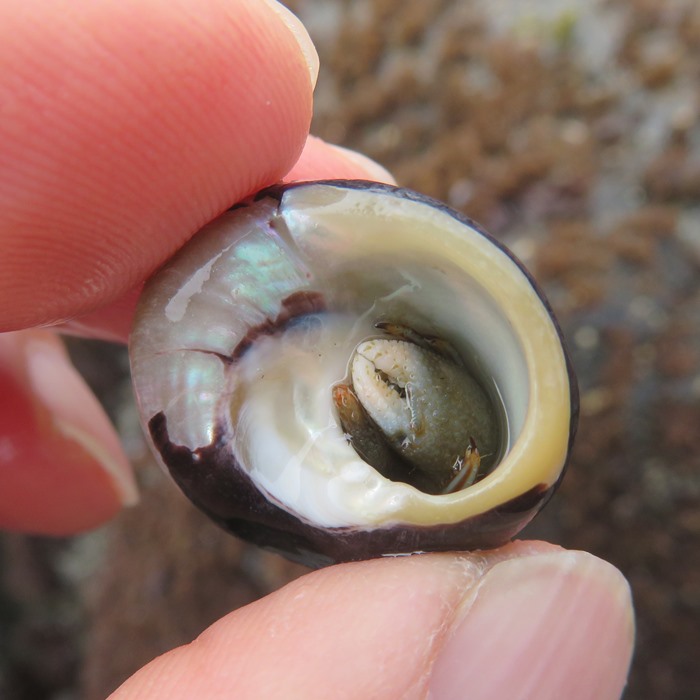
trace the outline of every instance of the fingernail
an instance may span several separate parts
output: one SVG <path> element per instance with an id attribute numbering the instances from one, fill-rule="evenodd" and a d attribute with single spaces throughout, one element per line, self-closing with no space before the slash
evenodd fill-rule
<path id="1" fill-rule="evenodd" d="M 122 505 L 134 505 L 138 500 L 138 492 L 129 463 L 124 456 L 117 436 L 103 410 L 67 358 L 59 341 L 51 333 L 33 330 L 31 339 L 26 340 L 25 352 L 27 377 L 33 394 L 48 410 L 51 420 L 51 429 L 58 431 L 66 439 L 76 443 L 89 454 L 108 476 Z"/>
<path id="2" fill-rule="evenodd" d="M 332 146 L 341 152 L 346 159 L 359 166 L 367 173 L 368 177 L 380 182 L 391 184 L 396 184 L 396 181 L 390 172 L 378 163 L 366 156 L 358 152 L 341 146 L 334 145 Z"/>
<path id="3" fill-rule="evenodd" d="M 297 41 L 307 64 L 309 70 L 312 88 L 315 88 L 319 71 L 319 57 L 314 45 L 306 29 L 300 20 L 291 11 L 276 0 L 264 0 L 269 6 L 289 29 Z"/>
<path id="4" fill-rule="evenodd" d="M 3 334 L 0 356 L 20 383 L 24 385 L 38 407 L 43 418 L 37 418 L 41 430 L 47 434 L 47 439 L 56 434 L 80 446 L 107 475 L 122 505 L 132 505 L 138 501 L 138 492 L 130 466 L 122 452 L 118 437 L 103 410 L 67 357 L 63 346 L 53 333 L 39 330 Z"/>
<path id="5" fill-rule="evenodd" d="M 466 697 L 476 700 L 488 698 L 594 700 L 617 700 L 624 687 L 633 647 L 634 625 L 629 587 L 619 570 L 587 553 L 563 551 L 502 561 L 491 568 L 463 604 L 458 621 L 446 640 L 434 664 L 430 681 L 431 700 L 455 700 Z"/>

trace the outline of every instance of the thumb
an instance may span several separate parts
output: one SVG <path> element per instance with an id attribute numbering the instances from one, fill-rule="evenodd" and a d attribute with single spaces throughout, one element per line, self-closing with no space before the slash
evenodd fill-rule
<path id="1" fill-rule="evenodd" d="M 628 586 L 618 570 L 586 553 L 564 551 L 542 543 L 515 543 L 490 553 L 425 555 L 335 566 L 307 575 L 266 598 L 233 613 L 213 625 L 194 642 L 155 659 L 118 689 L 110 700 L 202 698 L 289 698 L 346 700 L 430 698 L 434 700 L 468 698 L 603 700 L 618 698 L 624 686 L 633 643 L 633 622 Z"/>

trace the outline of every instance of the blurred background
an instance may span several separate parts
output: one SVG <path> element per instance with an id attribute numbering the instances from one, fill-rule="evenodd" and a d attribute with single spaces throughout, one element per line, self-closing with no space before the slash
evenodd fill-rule
<path id="1" fill-rule="evenodd" d="M 631 582 L 637 613 L 638 644 L 626 700 L 700 698 L 700 282 L 700 2 L 687 0 L 292 0 L 286 3 L 304 20 L 319 50 L 322 68 L 316 93 L 314 132 L 323 138 L 364 152 L 391 169 L 400 183 L 441 199 L 480 222 L 521 257 L 544 287 L 565 331 L 581 385 L 581 422 L 572 462 L 559 494 L 523 535 L 594 553 L 618 566 Z M 140 504 L 97 533 L 65 541 L 7 535 L 0 540 L 0 654 L 0 697 L 16 700 L 98 700 L 156 654 L 190 640 L 219 616 L 271 591 L 305 570 L 240 543 L 203 519 L 156 468 L 142 439 L 131 395 L 125 350 L 96 343 L 69 341 L 72 355 L 113 416 L 137 469 L 144 496 Z"/>

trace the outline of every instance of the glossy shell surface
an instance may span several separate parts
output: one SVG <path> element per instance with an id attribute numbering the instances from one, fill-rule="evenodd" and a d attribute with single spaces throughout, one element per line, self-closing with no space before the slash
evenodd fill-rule
<path id="1" fill-rule="evenodd" d="M 564 470 L 578 415 L 576 386 L 555 319 L 534 282 L 514 256 L 472 222 L 442 204 L 407 190 L 361 181 L 331 181 L 274 187 L 224 214 L 201 231 L 149 281 L 140 301 L 130 347 L 133 379 L 143 422 L 157 456 L 187 496 L 216 522 L 237 535 L 311 565 L 414 552 L 495 547 L 509 540 L 533 517 L 551 495 Z M 432 494 L 382 475 L 359 456 L 340 424 L 332 399 L 333 387 L 347 377 L 354 350 L 364 339 L 377 337 L 376 322 L 402 325 L 425 337 L 439 337 L 455 349 L 499 408 L 501 444 L 493 467 L 475 483 L 455 492 Z"/>

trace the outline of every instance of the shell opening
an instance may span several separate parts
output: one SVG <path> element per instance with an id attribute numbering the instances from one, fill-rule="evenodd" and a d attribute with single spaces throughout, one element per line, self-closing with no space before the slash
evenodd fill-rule
<path id="1" fill-rule="evenodd" d="M 232 461 L 267 499 L 303 522 L 326 528 L 377 528 L 398 523 L 425 527 L 463 521 L 490 511 L 526 493 L 551 486 L 560 473 L 567 453 L 570 417 L 570 390 L 565 360 L 555 325 L 527 275 L 506 253 L 476 229 L 437 206 L 388 192 L 311 184 L 285 190 L 279 199 L 263 197 L 249 206 L 225 214 L 200 232 L 194 241 L 159 274 L 158 284 L 149 288 L 132 342 L 132 368 L 140 382 L 139 399 L 146 421 L 160 411 L 165 414 L 170 442 L 196 453 L 225 433 Z M 444 362 L 464 365 L 494 413 L 496 438 L 482 437 L 474 427 L 467 428 L 456 451 L 473 466 L 476 450 L 482 458 L 477 473 L 464 484 L 444 485 L 442 475 L 429 488 L 386 476 L 359 457 L 338 417 L 338 386 L 348 386 L 356 350 L 364 341 L 393 335 L 376 323 L 402 327 L 409 337 L 389 340 L 420 347 L 414 336 L 438 339 Z M 405 404 L 416 387 L 395 381 L 381 366 L 375 375 L 389 377 Z M 424 427 L 409 405 L 407 422 L 417 433 Z"/>
<path id="2" fill-rule="evenodd" d="M 385 215 L 381 198 L 358 230 L 353 209 L 331 201 L 327 218 L 322 202 L 299 202 L 301 191 L 288 191 L 269 229 L 259 232 L 267 246 L 272 239 L 297 270 L 290 293 L 318 294 L 323 299 L 315 313 L 303 312 L 274 333 L 259 335 L 229 375 L 230 423 L 236 457 L 271 499 L 284 502 L 303 517 L 335 527 L 366 521 L 391 521 L 416 508 L 417 498 L 446 498 L 476 489 L 495 473 L 523 428 L 529 397 L 529 373 L 523 349 L 509 319 L 489 289 L 431 242 L 430 226 L 445 224 L 417 218 L 411 207 L 397 206 Z M 404 467 L 401 475 L 379 468 L 347 440 L 347 432 L 338 416 L 335 386 L 350 373 L 357 347 L 378 335 L 377 321 L 410 330 L 424 338 L 436 338 L 461 360 L 487 402 L 495 435 L 484 439 L 479 431 L 468 427 L 462 447 L 443 468 L 450 472 L 458 458 L 468 461 L 471 437 L 486 460 L 479 481 L 467 480 L 424 477 L 424 471 Z M 474 233 L 475 249 L 489 255 L 493 246 Z M 463 225 L 458 224 L 458 236 L 464 238 Z M 459 416 L 451 416 L 453 422 L 460 423 Z M 250 232 L 247 245 L 254 245 Z"/>

